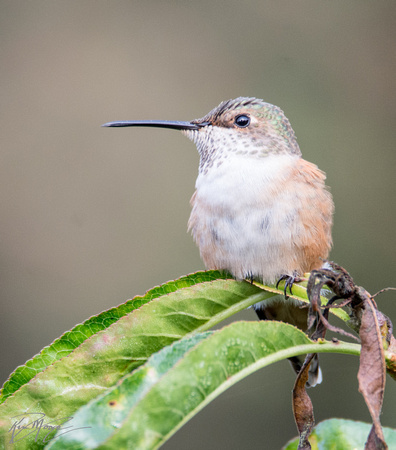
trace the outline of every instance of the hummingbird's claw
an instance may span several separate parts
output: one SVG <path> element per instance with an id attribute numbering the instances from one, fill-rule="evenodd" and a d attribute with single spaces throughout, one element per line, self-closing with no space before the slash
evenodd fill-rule
<path id="1" fill-rule="evenodd" d="M 287 292 L 287 288 L 289 288 L 290 294 L 293 294 L 292 289 L 294 283 L 302 281 L 298 274 L 299 273 L 295 272 L 294 271 L 292 275 L 287 275 L 285 274 L 281 276 L 278 280 L 276 284 L 276 288 L 278 288 L 280 282 L 285 280 L 284 293 L 285 299 L 289 298 L 288 297 Z"/>

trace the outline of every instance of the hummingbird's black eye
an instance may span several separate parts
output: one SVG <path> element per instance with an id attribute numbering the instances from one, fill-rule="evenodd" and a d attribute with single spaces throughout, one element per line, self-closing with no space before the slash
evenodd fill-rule
<path id="1" fill-rule="evenodd" d="M 238 127 L 243 128 L 247 127 L 250 123 L 250 117 L 246 115 L 238 115 L 237 117 L 236 115 L 234 122 Z"/>

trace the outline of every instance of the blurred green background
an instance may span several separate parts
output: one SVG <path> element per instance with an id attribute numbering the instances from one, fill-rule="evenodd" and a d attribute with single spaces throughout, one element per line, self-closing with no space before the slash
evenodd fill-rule
<path id="1" fill-rule="evenodd" d="M 163 282 L 203 268 L 197 249 L 186 229 L 199 159 L 194 145 L 178 132 L 154 129 L 105 129 L 99 125 L 112 120 L 155 119 L 188 120 L 202 116 L 223 100 L 240 96 L 256 96 L 281 107 L 290 119 L 305 158 L 326 171 L 336 205 L 332 259 L 347 268 L 357 282 L 371 292 L 396 283 L 395 231 L 396 218 L 395 145 L 396 2 L 392 1 L 205 1 L 130 1 L 112 0 L 25 1 L 2 0 L 0 5 L 1 167 L 1 275 L 1 383 L 13 370 L 75 324 Z M 277 449 L 296 434 L 291 408 L 292 371 L 286 361 L 256 373 L 214 401 L 166 444 L 165 449 Z M 321 356 L 324 378 L 322 385 L 311 390 L 317 422 L 332 416 L 368 420 L 369 415 L 357 390 L 357 358 L 326 355 Z M 396 384 L 388 377 L 382 424 L 395 427 Z M 396 322 L 395 293 L 386 293 L 377 298 L 380 308 Z M 256 320 L 252 311 L 245 311 L 239 318 Z"/>

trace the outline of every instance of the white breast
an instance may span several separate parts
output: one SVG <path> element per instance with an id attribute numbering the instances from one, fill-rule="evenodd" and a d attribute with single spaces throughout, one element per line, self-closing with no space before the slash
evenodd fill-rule
<path id="1" fill-rule="evenodd" d="M 232 155 L 231 158 L 223 159 L 218 167 L 214 167 L 206 173 L 200 173 L 196 181 L 196 187 L 199 197 L 206 202 L 214 204 L 220 207 L 226 205 L 232 207 L 237 203 L 241 202 L 242 204 L 253 203 L 257 202 L 257 197 L 264 191 L 271 189 L 274 185 L 286 179 L 295 162 L 298 157 L 290 155 L 278 155 L 254 158 L 244 156 Z"/>

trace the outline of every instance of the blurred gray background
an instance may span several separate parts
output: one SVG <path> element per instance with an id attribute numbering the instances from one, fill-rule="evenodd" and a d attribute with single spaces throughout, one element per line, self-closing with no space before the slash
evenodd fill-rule
<path id="1" fill-rule="evenodd" d="M 1 0 L 0 6 L 1 166 L 1 275 L 1 383 L 9 373 L 75 324 L 163 282 L 203 268 L 197 249 L 186 229 L 199 159 L 194 145 L 176 131 L 153 129 L 105 129 L 99 125 L 112 120 L 155 119 L 188 120 L 202 116 L 223 100 L 240 96 L 255 96 L 280 106 L 290 119 L 305 158 L 326 171 L 336 205 L 332 259 L 347 268 L 357 282 L 373 293 L 396 282 L 395 230 L 395 139 L 396 5 L 394 1 L 207 1 L 130 1 L 112 0 L 25 1 Z M 213 402 L 177 433 L 164 449 L 278 448 L 296 434 L 291 408 L 291 392 L 294 376 L 286 361 L 257 372 Z M 318 421 L 335 416 L 369 421 L 369 415 L 357 390 L 357 357 L 326 355 L 321 357 L 325 380 L 321 386 L 310 391 Z M 396 384 L 388 377 L 382 423 L 395 427 Z M 396 321 L 396 293 L 386 293 L 377 299 L 381 309 Z M 237 318 L 256 320 L 252 311 L 247 311 Z"/>

